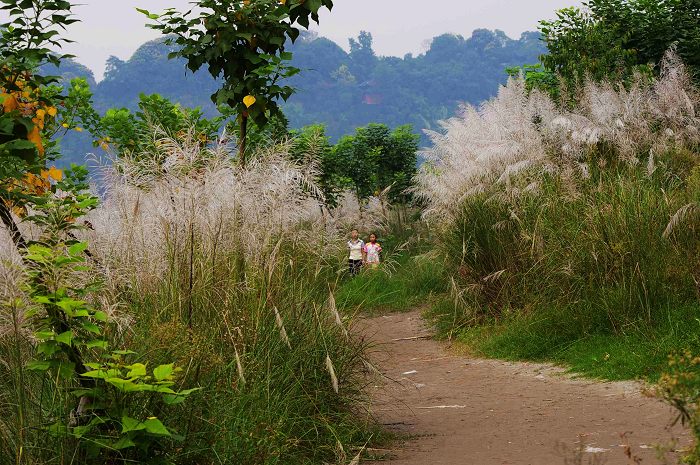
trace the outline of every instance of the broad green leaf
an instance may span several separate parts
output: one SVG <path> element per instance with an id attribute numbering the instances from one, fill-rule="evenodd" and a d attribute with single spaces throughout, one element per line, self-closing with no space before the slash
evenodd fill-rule
<path id="1" fill-rule="evenodd" d="M 68 251 L 70 255 L 76 256 L 82 253 L 86 250 L 88 246 L 87 242 L 79 242 L 69 247 Z"/>
<path id="2" fill-rule="evenodd" d="M 172 363 L 165 365 L 161 365 L 157 367 L 153 370 L 153 374 L 156 380 L 160 381 L 164 380 L 171 379 L 174 371 L 174 366 Z"/>
<path id="3" fill-rule="evenodd" d="M 136 352 L 129 350 L 116 350 L 111 353 L 118 355 L 127 355 L 136 354 Z"/>
<path id="4" fill-rule="evenodd" d="M 146 365 L 139 363 L 134 364 L 125 368 L 130 369 L 127 375 L 128 378 L 143 377 L 147 375 Z"/>
<path id="5" fill-rule="evenodd" d="M 35 337 L 38 339 L 49 339 L 55 336 L 55 332 L 53 331 L 39 331 L 35 333 Z"/>
<path id="6" fill-rule="evenodd" d="M 121 421 L 122 425 L 122 433 L 126 433 L 132 431 L 138 431 L 146 429 L 146 425 L 143 423 L 135 419 L 128 416 L 123 416 Z"/>
<path id="7" fill-rule="evenodd" d="M 185 390 L 179 392 L 175 394 L 167 394 L 163 396 L 163 400 L 165 404 L 172 405 L 179 404 L 185 401 L 187 397 L 192 393 L 196 391 L 200 390 L 200 388 L 195 388 L 191 389 Z"/>
<path id="8" fill-rule="evenodd" d="M 72 345 L 72 331 L 67 331 L 65 332 L 60 334 L 55 337 L 55 340 L 60 343 L 70 346 Z"/>
<path id="9" fill-rule="evenodd" d="M 85 346 L 89 348 L 95 348 L 106 349 L 108 346 L 108 342 L 105 340 L 94 340 L 86 343 Z"/>
<path id="10" fill-rule="evenodd" d="M 82 325 L 83 329 L 84 329 L 92 333 L 97 335 L 101 334 L 101 332 L 100 328 L 96 325 L 92 323 L 88 322 L 83 322 Z"/>
<path id="11" fill-rule="evenodd" d="M 144 423 L 147 432 L 154 435 L 163 436 L 171 436 L 171 434 L 165 426 L 155 417 L 149 417 Z"/>
<path id="12" fill-rule="evenodd" d="M 136 447 L 136 445 L 132 439 L 127 436 L 123 436 L 123 437 L 113 444 L 112 447 L 116 450 L 121 450 L 133 447 Z"/>
<path id="13" fill-rule="evenodd" d="M 34 371 L 46 371 L 51 368 L 51 363 L 48 361 L 39 360 L 35 360 L 28 363 L 27 364 L 27 369 Z"/>

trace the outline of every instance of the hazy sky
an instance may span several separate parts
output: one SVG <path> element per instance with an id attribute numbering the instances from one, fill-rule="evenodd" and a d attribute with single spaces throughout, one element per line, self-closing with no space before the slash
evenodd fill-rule
<path id="1" fill-rule="evenodd" d="M 371 32 L 374 37 L 375 49 L 380 55 L 394 55 L 401 56 L 409 52 L 417 53 L 425 50 L 431 37 L 444 33 L 456 33 L 468 36 L 476 28 L 500 29 L 516 39 L 523 31 L 535 29 L 539 20 L 552 17 L 555 9 L 581 4 L 580 0 L 428 0 L 336 0 L 332 13 L 324 10 L 321 19 L 321 26 L 315 28 L 319 33 L 346 47 L 348 38 L 363 30 Z M 77 42 L 66 50 L 78 56 L 78 60 L 92 69 L 99 81 L 102 75 L 106 58 L 111 55 L 124 59 L 128 59 L 138 46 L 147 40 L 157 37 L 159 33 L 144 27 L 147 18 L 135 11 L 136 6 L 159 12 L 168 7 L 183 9 L 187 7 L 190 0 L 82 0 L 82 5 L 75 10 L 82 22 L 74 24 L 69 30 L 68 36 Z"/>

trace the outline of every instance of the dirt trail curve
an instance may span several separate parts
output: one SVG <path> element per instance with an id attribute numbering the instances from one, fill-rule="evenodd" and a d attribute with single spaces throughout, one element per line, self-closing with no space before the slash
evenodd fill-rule
<path id="1" fill-rule="evenodd" d="M 687 441 L 687 434 L 677 428 L 671 431 L 666 428 L 673 416 L 670 408 L 642 394 L 637 383 L 604 383 L 575 379 L 563 375 L 561 370 L 542 365 L 471 359 L 449 353 L 444 344 L 425 337 L 429 332 L 417 311 L 405 314 L 395 314 L 364 320 L 359 330 L 376 344 L 372 358 L 383 374 L 392 381 L 378 382 L 372 389 L 373 400 L 372 411 L 385 427 L 409 437 L 407 443 L 395 445 L 396 450 L 386 451 L 387 465 L 548 465 L 602 463 L 612 465 L 632 463 L 625 457 L 620 433 L 629 432 L 628 441 L 644 465 L 662 463 L 657 460 L 654 445 L 680 436 L 682 442 Z M 582 462 L 571 462 L 582 437 L 585 451 Z M 558 452 L 563 444 L 572 452 L 565 454 Z M 597 452 L 602 462 L 588 462 Z M 383 451 L 371 451 L 375 456 Z"/>

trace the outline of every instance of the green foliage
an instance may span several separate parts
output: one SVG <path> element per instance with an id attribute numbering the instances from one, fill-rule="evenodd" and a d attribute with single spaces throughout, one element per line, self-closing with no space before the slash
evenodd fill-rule
<path id="1" fill-rule="evenodd" d="M 70 391 L 75 408 L 67 412 L 71 402 L 56 406 L 49 414 L 55 420 L 44 428 L 47 434 L 76 443 L 78 457 L 108 461 L 153 460 L 168 451 L 173 434 L 155 416 L 148 416 L 154 396 L 160 397 L 162 403 L 169 405 L 180 403 L 196 389 L 176 391 L 173 364 L 157 366 L 149 375 L 146 365 L 139 363 L 126 364 L 122 358 L 132 352 L 119 350 L 108 353 L 105 329 L 108 319 L 106 313 L 94 309 L 86 299 L 100 291 L 99 283 L 89 282 L 80 284 L 80 275 L 91 271 L 87 263 L 87 243 L 76 240 L 75 232 L 82 228 L 75 223 L 97 204 L 97 198 L 79 191 L 84 187 L 85 170 L 77 167 L 74 171 L 67 171 L 65 180 L 55 186 L 65 194 L 60 197 L 48 196 L 34 206 L 35 213 L 26 219 L 43 230 L 41 240 L 31 244 L 23 252 L 23 258 L 28 267 L 26 293 L 36 307 L 25 316 L 31 318 L 36 344 L 36 357 L 26 365 L 28 370 L 45 374 L 45 382 L 56 384 L 56 391 Z M 49 404 L 40 407 L 49 410 Z"/>
<path id="2" fill-rule="evenodd" d="M 524 80 L 528 91 L 532 91 L 534 89 L 538 89 L 548 93 L 555 101 L 559 100 L 560 96 L 559 79 L 555 73 L 546 69 L 541 63 L 531 65 L 526 65 L 506 68 L 506 73 L 513 78 L 518 78 L 522 76 Z"/>
<path id="3" fill-rule="evenodd" d="M 693 465 L 700 463 L 700 443 L 698 439 L 700 435 L 700 412 L 699 408 L 700 396 L 700 357 L 694 355 L 692 350 L 687 349 L 681 353 L 677 352 L 669 356 L 667 370 L 661 378 L 657 389 L 658 395 L 679 412 L 678 418 L 683 424 L 691 429 L 696 441 L 682 458 L 682 463 Z"/>
<path id="4" fill-rule="evenodd" d="M 604 315 L 604 329 L 621 334 L 631 325 L 656 322 L 655 310 L 664 307 L 671 295 L 680 301 L 694 297 L 694 288 L 688 274 L 669 268 L 668 264 L 675 263 L 683 252 L 661 238 L 672 209 L 664 193 L 681 191 L 671 172 L 660 169 L 648 178 L 640 168 L 621 168 L 620 173 L 614 170 L 598 173 L 591 181 L 579 180 L 575 188 L 581 195 L 566 197 L 567 190 L 574 188 L 558 180 L 546 180 L 539 196 L 526 196 L 514 207 L 484 195 L 467 199 L 455 224 L 444 237 L 444 251 L 457 273 L 459 287 L 472 289 L 467 295 L 468 318 L 497 317 L 510 309 L 527 308 L 557 304 L 563 307 L 570 305 L 592 306 Z"/>
<path id="5" fill-rule="evenodd" d="M 667 50 L 673 46 L 696 78 L 700 77 L 700 27 L 700 3 L 696 0 L 636 0 L 632 1 L 614 0 L 591 0 L 588 5 L 594 16 L 616 37 L 622 38 L 624 49 L 635 52 L 638 65 L 658 64 Z"/>
<path id="6" fill-rule="evenodd" d="M 289 99 L 295 89 L 279 82 L 294 75 L 300 70 L 285 64 L 292 58 L 292 54 L 284 49 L 288 38 L 294 42 L 300 34 L 297 24 L 308 29 L 310 18 L 318 22 L 318 13 L 322 6 L 332 9 L 332 0 L 291 0 L 283 2 L 276 0 L 239 0 L 234 2 L 219 0 L 199 0 L 200 13 L 194 17 L 190 17 L 192 10 L 183 14 L 171 9 L 160 15 L 152 14 L 145 10 L 139 10 L 158 23 L 150 26 L 172 37 L 166 38 L 166 43 L 180 47 L 169 56 L 187 59 L 187 67 L 194 72 L 206 65 L 209 72 L 215 79 L 222 78 L 222 87 L 211 97 L 217 106 L 228 106 L 241 116 L 241 163 L 245 163 L 245 151 L 247 118 L 251 118 L 259 127 L 264 127 L 271 118 L 281 113 L 277 101 Z"/>
<path id="7" fill-rule="evenodd" d="M 293 141 L 290 154 L 294 160 L 301 161 L 305 157 L 310 156 L 318 160 L 319 173 L 317 183 L 323 194 L 325 203 L 331 207 L 336 206 L 339 196 L 345 188 L 349 188 L 352 184 L 351 180 L 344 176 L 344 161 L 337 150 L 331 145 L 330 140 L 325 131 L 325 125 L 312 125 L 290 133 Z"/>
<path id="8" fill-rule="evenodd" d="M 540 22 L 540 28 L 549 52 L 542 56 L 542 63 L 547 70 L 561 76 L 569 87 L 574 88 L 583 84 L 586 78 L 590 76 L 593 80 L 600 81 L 606 79 L 617 81 L 628 79 L 636 68 L 637 61 L 635 51 L 625 47 L 624 38 L 615 34 L 590 13 L 574 7 L 557 11 L 557 20 Z"/>
<path id="9" fill-rule="evenodd" d="M 409 126 L 399 127 L 392 131 L 384 124 L 371 124 L 365 127 L 357 129 L 355 135 L 342 137 L 334 149 L 334 159 L 339 161 L 340 173 L 350 180 L 358 198 L 364 199 L 388 190 L 388 196 L 393 203 L 406 203 L 411 197 L 408 189 L 413 186 L 417 165 L 418 136 L 414 134 Z"/>
<path id="10" fill-rule="evenodd" d="M 627 82 L 637 73 L 651 75 L 669 48 L 674 47 L 696 78 L 700 69 L 700 57 L 697 52 L 700 46 L 700 7 L 696 1 L 675 0 L 662 2 L 655 0 L 591 0 L 585 3 L 586 10 L 571 7 L 559 10 L 555 20 L 540 22 L 540 28 L 549 52 L 540 58 L 546 70 L 561 77 L 565 86 L 570 89 L 578 88 L 588 76 L 597 81 L 605 80 Z M 544 84 L 546 89 L 551 89 L 550 79 L 540 82 L 541 74 L 532 74 L 532 85 L 538 86 Z"/>
<path id="11" fill-rule="evenodd" d="M 545 178 L 538 193 L 508 201 L 489 192 L 465 200 L 456 221 L 438 237 L 454 281 L 450 294 L 431 311 L 442 335 L 463 341 L 479 354 L 497 358 L 562 362 L 577 372 L 606 379 L 657 378 L 664 369 L 666 354 L 685 347 L 700 348 L 696 325 L 697 299 L 698 228 L 695 216 L 677 224 L 668 240 L 663 237 L 669 219 L 681 206 L 697 200 L 696 168 L 684 162 L 686 154 L 673 151 L 657 158 L 659 166 L 651 173 L 642 167 L 594 162 L 590 178 Z M 605 148 L 601 147 L 590 155 L 593 161 L 605 156 Z"/>
<path id="12" fill-rule="evenodd" d="M 0 139 L 0 203 L 12 196 L 8 184 L 9 179 L 20 179 L 28 172 L 38 173 L 44 164 L 45 147 L 41 137 L 45 122 L 51 121 L 61 96 L 49 88 L 58 81 L 57 77 L 40 75 L 36 70 L 41 66 L 47 64 L 59 65 L 63 56 L 56 53 L 51 49 L 60 49 L 66 42 L 58 32 L 76 21 L 71 14 L 72 3 L 64 0 L 2 0 L 0 9 L 9 15 L 9 21 L 0 25 Z M 50 108 L 52 114 L 47 114 Z M 40 117 L 39 111 L 44 112 Z"/>
<path id="13" fill-rule="evenodd" d="M 346 312 L 359 311 L 367 313 L 410 311 L 421 305 L 430 304 L 434 297 L 439 296 L 446 291 L 447 278 L 444 267 L 438 260 L 434 260 L 430 256 L 401 251 L 397 253 L 389 251 L 385 256 L 385 263 L 377 270 L 368 269 L 344 283 L 339 288 L 336 296 L 337 306 Z"/>
<path id="14" fill-rule="evenodd" d="M 278 102 L 289 121 L 289 127 L 297 130 L 309 125 L 324 124 L 331 142 L 335 143 L 344 135 L 353 133 L 356 128 L 375 122 L 394 127 L 411 124 L 420 135 L 424 129 L 438 129 L 438 121 L 450 117 L 462 102 L 477 104 L 493 96 L 506 79 L 505 67 L 534 63 L 546 49 L 537 32 L 526 33 L 518 39 L 510 39 L 501 32 L 480 30 L 471 37 L 446 35 L 435 38 L 426 53 L 401 57 L 380 57 L 362 62 L 360 55 L 349 53 L 332 41 L 304 31 L 287 50 L 294 54 L 290 64 L 303 71 L 288 80 L 287 84 L 298 90 L 287 102 Z M 181 58 L 168 61 L 167 57 L 176 47 L 165 45 L 159 40 L 144 43 L 129 60 L 110 59 L 105 77 L 95 86 L 95 106 L 101 115 L 110 108 L 127 108 L 133 112 L 138 111 L 139 93 L 156 93 L 184 107 L 200 107 L 208 119 L 218 116 L 217 106 L 208 97 L 219 88 L 219 83 L 204 70 L 194 73 L 182 73 L 187 61 Z M 62 141 L 65 161 L 81 162 L 91 149 L 90 140 L 78 144 L 83 135 L 71 133 L 68 141 Z M 421 143 L 426 144 L 428 139 L 423 136 Z"/>
<path id="15" fill-rule="evenodd" d="M 206 119 L 199 108 L 190 109 L 182 107 L 157 94 L 147 95 L 141 94 L 139 98 L 138 111 L 133 113 L 124 108 L 108 110 L 100 121 L 101 132 L 110 139 L 104 142 L 115 144 L 119 152 L 126 152 L 137 154 L 154 151 L 155 139 L 165 137 L 180 139 L 185 135 L 194 137 L 204 144 L 215 139 L 219 130 L 220 123 L 215 120 Z M 154 129 L 162 131 L 159 135 L 154 137 L 153 133 Z"/>
<path id="16" fill-rule="evenodd" d="M 117 155 L 141 156 L 158 152 L 156 145 L 157 141 L 164 138 L 179 140 L 194 138 L 203 146 L 216 138 L 225 117 L 206 119 L 199 108 L 184 108 L 157 94 L 139 95 L 138 110 L 133 113 L 126 108 L 115 108 L 107 110 L 101 117 L 92 105 L 93 95 L 85 79 L 76 78 L 70 82 L 67 100 L 75 103 L 71 106 L 77 110 L 66 122 L 69 127 L 79 125 L 88 130 L 95 146 L 106 150 L 113 149 Z"/>
<path id="17" fill-rule="evenodd" d="M 559 364 L 577 374 L 597 379 L 614 380 L 644 379 L 655 383 L 666 370 L 668 354 L 684 348 L 700 350 L 700 342 L 696 317 L 698 309 L 697 304 L 671 305 L 659 310 L 659 321 L 652 325 L 631 325 L 623 335 L 605 331 L 606 318 L 592 307 L 574 306 L 538 307 L 533 314 L 514 312 L 480 326 L 454 325 L 462 320 L 462 312 L 455 307 L 454 299 L 446 298 L 430 308 L 428 316 L 436 322 L 440 333 L 465 345 L 476 356 L 516 361 L 533 361 Z"/>

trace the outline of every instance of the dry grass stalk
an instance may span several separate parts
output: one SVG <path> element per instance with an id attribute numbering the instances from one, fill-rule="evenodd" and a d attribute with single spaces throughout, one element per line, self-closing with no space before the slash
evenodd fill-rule
<path id="1" fill-rule="evenodd" d="M 275 319 L 277 325 L 280 333 L 280 336 L 285 344 L 291 349 L 291 345 L 286 330 L 284 326 L 283 321 L 277 307 L 274 307 Z"/>
<path id="2" fill-rule="evenodd" d="M 333 389 L 337 395 L 339 392 L 339 385 L 334 366 L 332 360 L 328 354 L 325 361 L 326 368 L 330 376 L 332 383 Z"/>
<path id="3" fill-rule="evenodd" d="M 330 311 L 333 315 L 336 323 L 341 329 L 347 340 L 350 338 L 349 334 L 343 322 L 340 314 L 337 309 L 335 297 L 331 291 L 327 303 L 327 305 Z"/>

